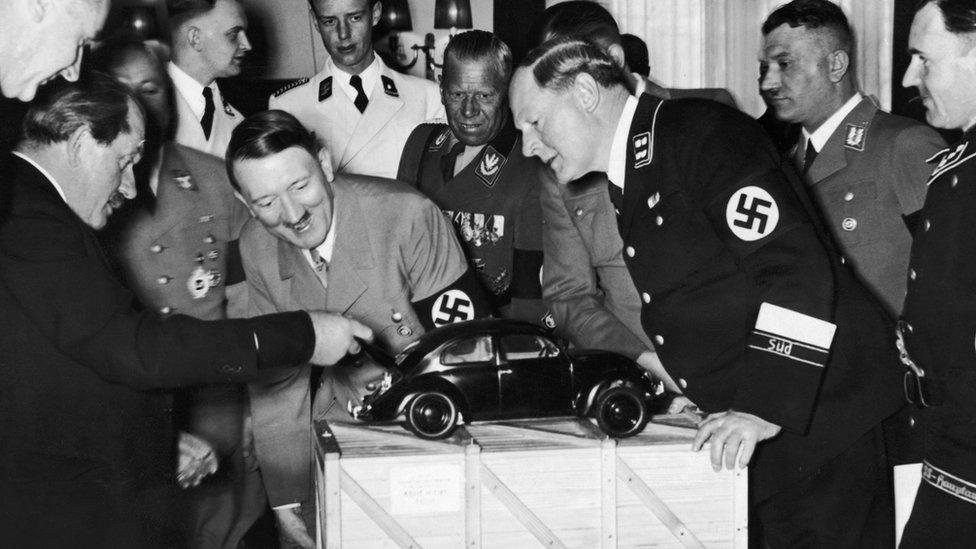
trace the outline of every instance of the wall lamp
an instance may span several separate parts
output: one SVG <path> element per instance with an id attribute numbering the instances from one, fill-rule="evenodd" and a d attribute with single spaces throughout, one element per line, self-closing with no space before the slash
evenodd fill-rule
<path id="1" fill-rule="evenodd" d="M 450 36 L 454 35 L 457 29 L 468 29 L 472 28 L 470 0 L 436 0 L 435 5 L 434 29 L 450 29 Z M 384 4 L 383 14 L 381 19 L 385 27 L 392 32 L 389 37 L 389 48 L 395 59 L 400 57 L 401 46 L 397 32 L 412 30 L 412 24 L 407 0 L 386 0 Z M 433 54 L 435 47 L 435 38 L 433 33 L 427 33 L 423 45 L 414 44 L 410 46 L 414 53 L 414 58 L 407 64 L 396 67 L 402 70 L 409 69 L 415 65 L 422 50 L 425 57 L 425 76 L 428 80 L 436 81 L 434 69 L 443 67 L 434 61 Z"/>

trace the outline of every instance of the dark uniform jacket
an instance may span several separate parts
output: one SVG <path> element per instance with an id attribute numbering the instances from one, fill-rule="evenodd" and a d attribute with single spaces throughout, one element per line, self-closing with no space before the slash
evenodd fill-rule
<path id="1" fill-rule="evenodd" d="M 625 259 L 643 303 L 642 322 L 665 367 L 693 402 L 709 413 L 732 409 L 757 415 L 785 429 L 776 438 L 761 444 L 755 460 L 756 502 L 814 471 L 818 465 L 835 456 L 897 409 L 901 402 L 900 375 L 890 345 L 891 324 L 883 310 L 823 246 L 822 238 L 809 219 L 796 181 L 788 183 L 772 145 L 755 121 L 732 109 L 701 100 L 662 101 L 646 95 L 641 98 L 629 132 L 623 209 L 619 221 Z"/>
<path id="2" fill-rule="evenodd" d="M 451 150 L 454 140 L 447 124 L 424 124 L 415 129 L 408 140 L 401 158 L 398 179 L 413 184 L 443 210 L 453 223 L 471 266 L 478 276 L 501 316 L 529 321 L 538 324 L 552 324 L 541 299 L 542 239 L 542 215 L 539 203 L 540 163 L 533 157 L 527 158 L 522 154 L 520 134 L 509 120 L 496 137 L 461 171 L 448 181 L 443 179 L 442 160 Z"/>
<path id="3" fill-rule="evenodd" d="M 970 129 L 956 146 L 947 149 L 937 158 L 939 162 L 929 180 L 929 187 L 912 251 L 908 276 L 908 291 L 903 315 L 908 324 L 905 330 L 907 349 L 915 363 L 925 371 L 927 399 L 932 406 L 918 414 L 928 436 L 925 451 L 925 460 L 935 466 L 960 476 L 971 483 L 976 482 L 976 225 L 973 218 L 976 206 L 976 131 Z"/>
<path id="4" fill-rule="evenodd" d="M 92 230 L 69 208 L 46 177 L 21 158 L 9 158 L 3 172 L 10 208 L 0 227 L 0 374 L 5 379 L 0 394 L 0 495 L 0 537 L 10 546 L 23 546 L 17 540 L 56 546 L 142 546 L 133 501 L 137 486 L 171 479 L 175 468 L 170 418 L 149 389 L 196 383 L 241 381 L 255 377 L 259 368 L 297 364 L 309 359 L 315 335 L 304 312 L 266 318 L 209 323 L 176 314 L 166 320 L 151 312 L 134 312 L 131 294 L 119 282 Z"/>

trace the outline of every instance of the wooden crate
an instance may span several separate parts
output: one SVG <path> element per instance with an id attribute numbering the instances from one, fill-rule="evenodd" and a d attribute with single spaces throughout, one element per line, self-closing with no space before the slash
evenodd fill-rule
<path id="1" fill-rule="evenodd" d="M 447 441 L 424 441 L 397 426 L 317 422 L 317 497 L 319 501 L 319 546 L 329 549 L 424 548 L 602 547 L 747 547 L 747 484 L 745 471 L 714 473 L 705 452 L 697 454 L 689 451 L 694 430 L 652 423 L 638 437 L 617 441 L 603 437 L 589 422 L 568 419 L 466 425 Z"/>

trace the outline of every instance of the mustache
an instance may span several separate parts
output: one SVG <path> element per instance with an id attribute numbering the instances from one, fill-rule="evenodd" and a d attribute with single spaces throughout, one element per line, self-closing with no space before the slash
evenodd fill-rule
<path id="1" fill-rule="evenodd" d="M 307 223 L 311 216 L 310 212 L 306 211 L 303 215 L 298 221 L 294 223 L 286 222 L 284 224 L 286 228 L 293 230 L 297 227 Z"/>

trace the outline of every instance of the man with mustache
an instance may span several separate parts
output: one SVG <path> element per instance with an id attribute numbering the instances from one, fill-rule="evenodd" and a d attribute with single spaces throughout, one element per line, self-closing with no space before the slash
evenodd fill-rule
<path id="1" fill-rule="evenodd" d="M 489 306 L 473 272 L 469 269 L 450 223 L 433 203 L 403 183 L 373 177 L 333 174 L 330 155 L 293 116 L 282 111 L 268 111 L 248 117 L 233 133 L 227 159 L 230 178 L 254 216 L 241 231 L 240 248 L 247 284 L 248 314 L 289 310 L 306 307 L 324 308 L 361 321 L 379 334 L 377 343 L 393 355 L 434 327 L 489 315 Z M 348 418 L 348 407 L 358 405 L 382 377 L 383 369 L 369 363 L 347 363 L 321 377 L 316 391 L 307 368 L 271 376 L 250 385 L 255 448 L 270 502 L 275 509 L 284 543 L 311 548 L 315 523 L 311 419 Z"/>
<path id="2" fill-rule="evenodd" d="M 167 4 L 170 22 L 170 42 L 172 49 L 172 60 L 166 67 L 175 89 L 176 121 L 175 142 L 223 158 L 233 129 L 244 118 L 221 94 L 215 79 L 240 75 L 243 58 L 252 49 L 247 34 L 247 21 L 242 4 L 237 0 L 169 0 Z"/>

